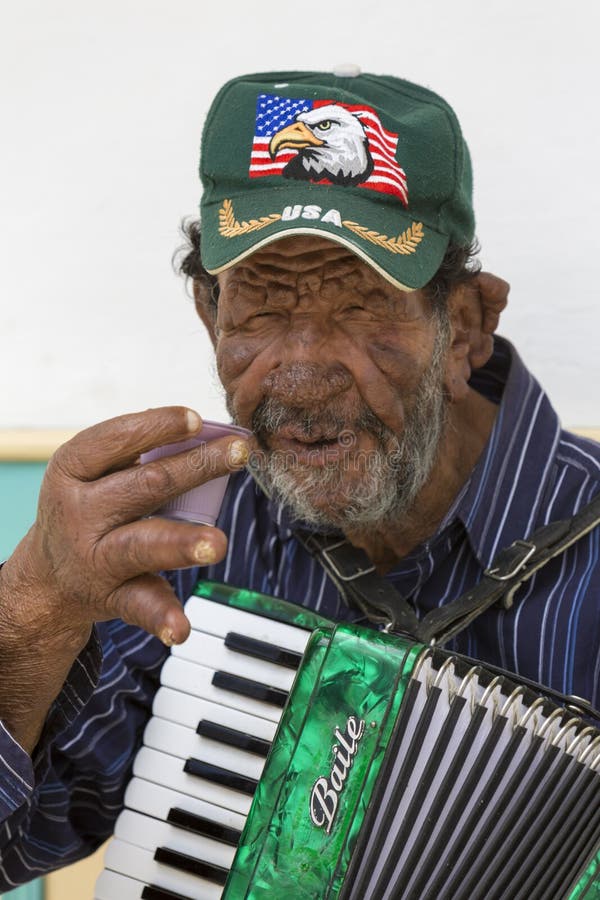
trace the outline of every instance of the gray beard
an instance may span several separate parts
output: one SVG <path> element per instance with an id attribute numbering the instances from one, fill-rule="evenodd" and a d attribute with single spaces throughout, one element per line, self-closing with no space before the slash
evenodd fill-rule
<path id="1" fill-rule="evenodd" d="M 406 515 L 431 472 L 436 460 L 446 420 L 447 406 L 443 386 L 446 339 L 444 327 L 438 331 L 430 365 L 417 387 L 412 408 L 407 413 L 401 438 L 396 435 L 365 407 L 353 424 L 355 431 L 366 431 L 376 438 L 377 449 L 366 452 L 349 450 L 349 455 L 317 467 L 302 464 L 288 452 L 273 451 L 267 448 L 266 437 L 287 424 L 293 424 L 309 438 L 313 429 L 329 430 L 349 436 L 348 445 L 352 440 L 352 429 L 348 428 L 347 417 L 336 416 L 333 412 L 311 412 L 268 399 L 259 405 L 254 413 L 252 425 L 261 449 L 251 458 L 250 469 L 272 497 L 284 505 L 294 518 L 317 528 L 348 530 L 354 531 L 393 524 Z M 357 468 L 361 474 L 344 481 L 344 469 Z M 319 377 L 321 370 L 315 365 L 315 377 Z"/>

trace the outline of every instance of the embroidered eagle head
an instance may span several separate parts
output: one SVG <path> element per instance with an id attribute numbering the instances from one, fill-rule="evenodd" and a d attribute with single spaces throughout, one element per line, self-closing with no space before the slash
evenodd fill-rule
<path id="1" fill-rule="evenodd" d="M 282 149 L 293 149 L 298 151 L 281 172 L 286 177 L 316 182 L 327 180 L 334 184 L 346 186 L 355 186 L 367 180 L 373 171 L 374 165 L 364 128 L 358 116 L 336 104 L 330 104 L 299 114 L 294 122 L 274 134 L 270 142 L 269 151 L 273 160 Z"/>

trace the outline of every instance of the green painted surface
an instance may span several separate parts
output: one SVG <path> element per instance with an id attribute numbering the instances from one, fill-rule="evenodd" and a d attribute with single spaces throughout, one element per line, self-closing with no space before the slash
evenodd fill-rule
<path id="1" fill-rule="evenodd" d="M 333 628 L 319 628 L 312 635 L 258 787 L 223 896 L 229 900 L 266 900 L 277 896 L 298 898 L 338 897 L 412 669 L 423 647 L 407 639 L 386 635 L 357 626 L 341 625 Z M 316 794 L 317 782 L 321 784 L 322 804 Z"/>
<path id="2" fill-rule="evenodd" d="M 45 463 L 7 463 L 0 463 L 0 561 L 4 560 L 12 551 L 34 521 L 36 512 L 38 492 L 45 469 Z M 44 893 L 42 880 L 37 880 L 2 895 L 2 900 L 42 900 Z"/>
<path id="3" fill-rule="evenodd" d="M 568 900 L 599 900 L 600 896 L 600 849 L 591 860 L 582 876 L 573 890 L 569 895 Z"/>
<path id="4" fill-rule="evenodd" d="M 43 883 L 40 879 L 36 881 L 18 888 L 12 891 L 0 895 L 3 900 L 43 900 L 44 892 L 43 887 Z"/>
<path id="5" fill-rule="evenodd" d="M 16 545 L 28 530 L 35 519 L 39 489 L 45 469 L 46 463 L 30 463 L 6 462 L 0 464 L 0 561 L 4 560 L 14 549 Z"/>
<path id="6" fill-rule="evenodd" d="M 278 598 L 247 589 L 235 587 L 217 582 L 200 580 L 194 589 L 193 593 L 201 597 L 242 610 L 258 613 L 264 617 L 312 631 L 320 627 L 332 627 L 334 623 L 312 611 Z"/>

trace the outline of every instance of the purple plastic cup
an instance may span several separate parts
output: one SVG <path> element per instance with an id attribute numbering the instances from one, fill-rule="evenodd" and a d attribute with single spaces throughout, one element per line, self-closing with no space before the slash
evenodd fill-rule
<path id="1" fill-rule="evenodd" d="M 215 525 L 218 517 L 228 482 L 229 476 L 225 475 L 211 480 L 182 494 L 168 502 L 153 514 L 201 524 Z M 212 440 L 229 435 L 248 437 L 252 432 L 237 426 L 204 420 L 202 428 L 198 435 L 190 439 L 162 446 L 142 454 L 140 462 L 145 463 L 201 446 Z"/>

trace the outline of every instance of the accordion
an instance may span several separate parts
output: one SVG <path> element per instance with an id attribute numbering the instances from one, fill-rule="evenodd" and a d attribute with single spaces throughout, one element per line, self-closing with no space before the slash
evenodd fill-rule
<path id="1" fill-rule="evenodd" d="M 547 694 L 483 664 L 400 636 L 349 624 L 336 624 L 282 600 L 214 583 L 200 582 L 186 606 L 193 633 L 167 660 L 134 771 L 96 889 L 95 900 L 243 900 L 309 900 L 568 900 L 600 898 L 600 730 L 583 718 L 580 709 L 559 705 Z"/>

